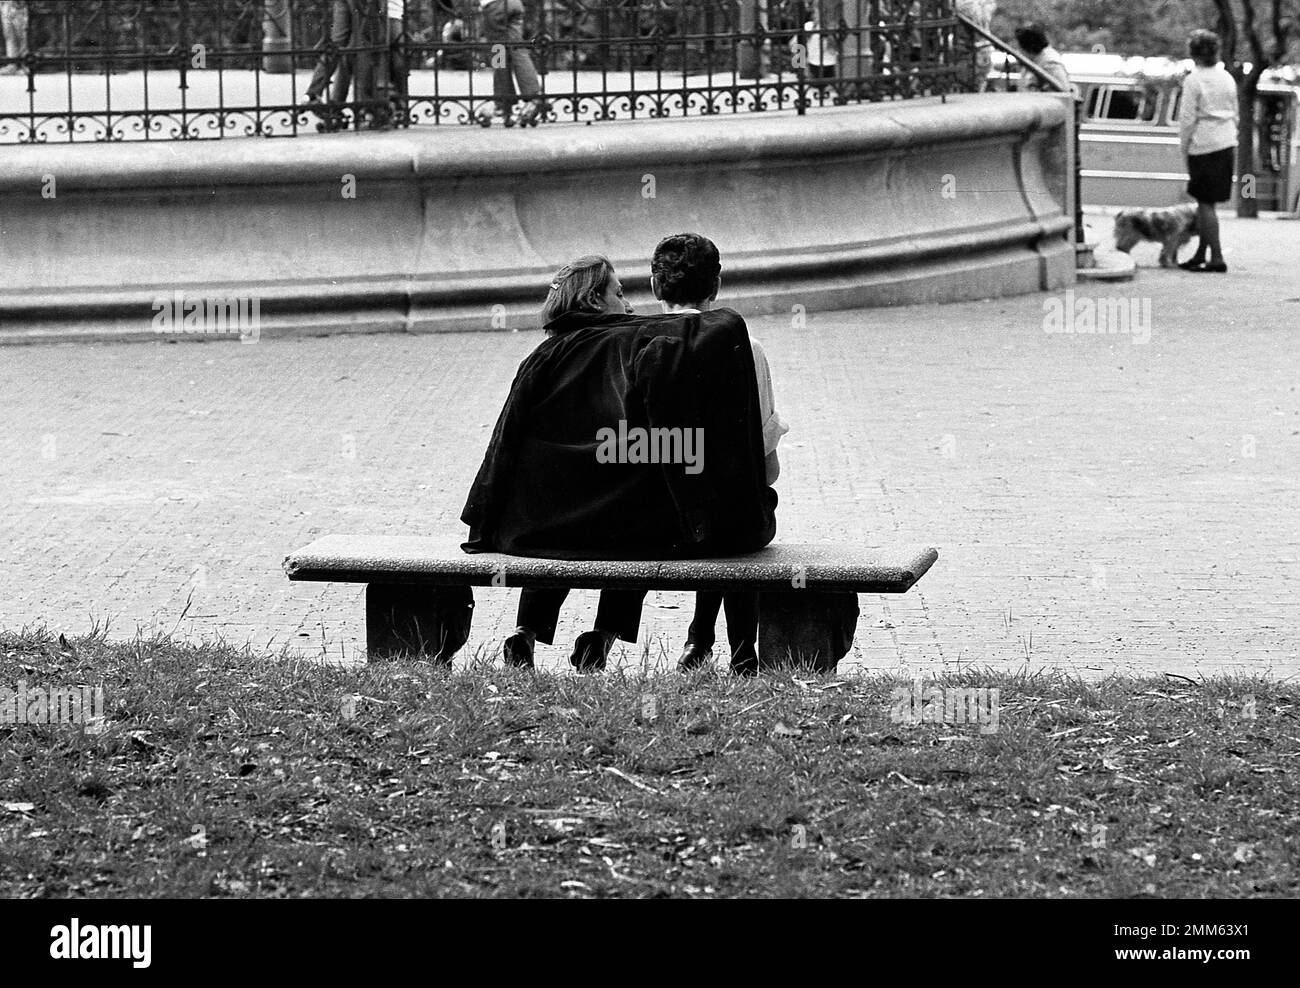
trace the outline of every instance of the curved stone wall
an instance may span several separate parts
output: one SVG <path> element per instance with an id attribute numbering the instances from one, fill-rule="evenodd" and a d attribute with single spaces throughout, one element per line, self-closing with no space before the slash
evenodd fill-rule
<path id="1" fill-rule="evenodd" d="M 724 256 L 724 303 L 749 314 L 963 299 L 1057 288 L 1073 281 L 1070 108 L 1055 95 L 985 94 L 791 114 L 556 126 L 525 130 L 423 128 L 392 134 L 182 143 L 34 146 L 0 151 L 0 339 L 7 341 L 131 336 L 156 339 L 161 309 L 177 296 L 257 300 L 261 335 L 350 331 L 515 329 L 534 327 L 549 276 L 562 262 L 584 253 L 607 253 L 636 303 L 648 304 L 648 257 L 660 236 L 692 229 L 714 238 Z"/>

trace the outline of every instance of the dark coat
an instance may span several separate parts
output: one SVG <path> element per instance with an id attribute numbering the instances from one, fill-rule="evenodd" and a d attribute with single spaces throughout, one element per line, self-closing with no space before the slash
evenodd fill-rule
<path id="1" fill-rule="evenodd" d="M 743 318 L 728 309 L 703 313 L 648 316 L 569 314 L 546 327 L 554 332 L 520 366 L 462 514 L 471 534 L 463 549 L 562 559 L 649 559 L 704 557 L 756 551 L 774 538 L 776 492 L 766 484 L 759 407 L 752 350 Z M 684 462 L 600 462 L 601 430 L 634 437 L 637 429 L 701 430 L 703 459 L 693 473 Z"/>

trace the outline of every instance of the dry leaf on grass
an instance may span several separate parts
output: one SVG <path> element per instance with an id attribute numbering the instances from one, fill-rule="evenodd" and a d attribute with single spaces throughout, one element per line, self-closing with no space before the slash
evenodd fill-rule
<path id="1" fill-rule="evenodd" d="M 1157 856 L 1149 848 L 1143 847 L 1129 848 L 1128 853 L 1143 862 L 1150 867 L 1155 867 L 1157 860 Z"/>

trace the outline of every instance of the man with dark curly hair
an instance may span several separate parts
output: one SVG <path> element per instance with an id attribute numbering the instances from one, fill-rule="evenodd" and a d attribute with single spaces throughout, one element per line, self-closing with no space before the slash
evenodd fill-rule
<path id="1" fill-rule="evenodd" d="M 721 289 L 721 266 L 719 252 L 711 239 L 689 233 L 667 237 L 656 247 L 652 260 L 651 288 L 666 314 L 703 316 L 709 312 Z M 759 620 L 759 594 L 750 592 L 697 592 L 694 614 L 677 668 L 684 672 L 702 667 L 711 660 L 718 610 L 725 608 L 732 671 L 741 674 L 753 674 L 759 664 L 756 649 Z M 775 409 L 771 373 L 765 353 L 758 341 L 749 336 L 758 396 L 758 420 L 761 432 L 766 486 L 774 485 L 781 471 L 776 447 L 788 428 Z M 720 310 L 743 324 L 739 316 L 729 310 Z"/>
<path id="2" fill-rule="evenodd" d="M 1060 52 L 1051 45 L 1045 29 L 1038 23 L 1029 23 L 1017 28 L 1015 32 L 1016 41 L 1023 51 L 1029 55 L 1035 65 L 1053 79 L 1067 92 L 1075 92 Z M 1048 88 L 1035 74 L 1027 73 L 1024 85 L 1025 91 L 1041 91 Z"/>

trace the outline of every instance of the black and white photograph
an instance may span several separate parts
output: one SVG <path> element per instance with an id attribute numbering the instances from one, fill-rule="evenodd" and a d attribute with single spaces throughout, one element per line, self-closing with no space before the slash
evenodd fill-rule
<path id="1" fill-rule="evenodd" d="M 1299 0 L 0 0 L 0 909 L 6 958 L 58 974 L 185 974 L 234 933 L 269 943 L 333 920 L 347 940 L 461 938 L 417 900 L 873 900 L 845 918 L 917 957 L 950 921 L 999 955 L 1105 974 L 1128 968 L 1250 977 L 1286 943 L 1268 932 L 1300 894 L 1300 8 Z M 456 913 L 454 921 L 499 928 L 534 920 Z M 259 972 L 308 971 L 276 948 Z M 216 977 L 244 970 L 233 955 L 211 955 Z"/>

